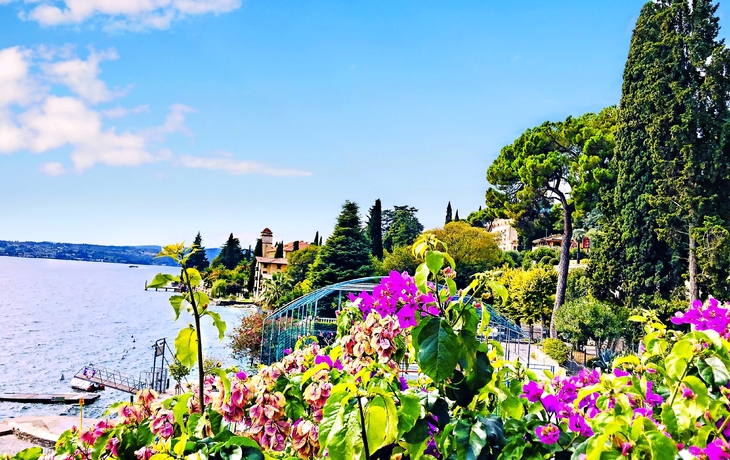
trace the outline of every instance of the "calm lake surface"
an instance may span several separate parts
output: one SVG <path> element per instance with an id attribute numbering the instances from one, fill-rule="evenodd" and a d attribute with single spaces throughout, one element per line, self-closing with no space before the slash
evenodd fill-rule
<path id="1" fill-rule="evenodd" d="M 153 345 L 157 339 L 166 338 L 171 347 L 179 330 L 194 320 L 184 311 L 178 321 L 174 323 L 174 313 L 168 301 L 171 293 L 144 291 L 144 284 L 160 272 L 176 273 L 173 267 L 145 266 L 130 269 L 128 265 L 88 262 L 0 257 L 0 393 L 71 393 L 70 381 L 75 373 L 89 363 L 114 369 L 135 376 L 151 370 L 154 356 Z M 23 415 L 78 415 L 78 405 L 24 404 L 0 402 L 0 420 Z M 220 342 L 210 318 L 203 318 L 202 330 L 205 355 L 215 357 L 228 364 L 239 364 L 230 359 L 227 338 Z M 113 401 L 129 400 L 129 394 L 107 388 L 95 403 L 84 408 L 85 415 L 98 418 Z M 238 325 L 246 310 L 228 307 L 213 307 L 227 323 L 229 331 Z"/>

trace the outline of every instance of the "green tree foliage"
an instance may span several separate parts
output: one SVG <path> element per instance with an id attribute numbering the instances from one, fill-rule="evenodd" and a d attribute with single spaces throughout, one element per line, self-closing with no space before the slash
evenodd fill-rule
<path id="1" fill-rule="evenodd" d="M 414 256 L 410 246 L 395 247 L 392 252 L 386 251 L 383 260 L 375 263 L 375 275 L 386 276 L 392 271 L 414 273 L 419 264 Z"/>
<path id="2" fill-rule="evenodd" d="M 570 353 L 570 349 L 565 343 L 560 340 L 556 339 L 548 338 L 543 343 L 543 350 L 545 354 L 556 361 L 561 365 L 565 364 L 568 360 Z"/>
<path id="3" fill-rule="evenodd" d="M 603 205 L 602 235 L 593 269 L 597 293 L 607 299 L 615 292 L 629 305 L 648 306 L 657 294 L 666 299 L 683 283 L 682 274 L 688 274 L 691 298 L 697 298 L 701 279 L 698 242 L 705 239 L 704 235 L 730 223 L 730 204 L 725 196 L 730 172 L 727 147 L 728 101 L 730 90 L 730 76 L 727 71 L 730 55 L 722 40 L 717 40 L 718 19 L 715 15 L 717 6 L 708 0 L 691 1 L 667 0 L 645 4 L 637 22 L 624 72 L 624 81 L 616 136 L 617 148 L 613 166 L 617 180 L 616 185 L 605 192 L 607 199 Z"/>
<path id="4" fill-rule="evenodd" d="M 222 247 L 222 249 L 218 256 L 213 260 L 212 266 L 221 265 L 230 270 L 234 269 L 240 262 L 244 260 L 244 255 L 240 245 L 240 241 L 231 233 L 227 241 Z"/>
<path id="5" fill-rule="evenodd" d="M 450 201 L 449 201 L 447 205 L 446 212 L 445 221 L 444 225 L 448 224 L 448 223 L 452 222 L 453 218 L 452 217 L 452 209 Z"/>
<path id="6" fill-rule="evenodd" d="M 187 262 L 190 267 L 195 268 L 201 271 L 207 268 L 210 264 L 207 258 L 205 251 L 205 247 L 202 246 L 202 237 L 199 231 L 195 238 L 193 243 L 193 247 L 197 249 L 194 253 L 192 253 Z"/>
<path id="7" fill-rule="evenodd" d="M 559 257 L 559 250 L 543 246 L 533 250 L 524 251 L 521 264 L 524 269 L 530 269 L 534 265 L 544 265 L 543 261 L 546 257 L 550 259 Z"/>
<path id="8" fill-rule="evenodd" d="M 474 227 L 483 228 L 488 229 L 486 230 L 491 231 L 493 222 L 498 216 L 494 209 L 489 208 L 481 209 L 481 206 L 480 209 L 469 214 L 465 220 L 468 223 Z"/>
<path id="9" fill-rule="evenodd" d="M 311 267 L 309 278 L 315 288 L 338 282 L 372 275 L 373 271 L 368 241 L 361 228 L 361 222 L 358 213 L 358 207 L 356 203 L 346 201 L 338 218 L 337 223 L 332 234 L 321 248 L 314 263 Z"/>
<path id="10" fill-rule="evenodd" d="M 306 279 L 311 266 L 314 262 L 319 251 L 320 247 L 315 245 L 310 245 L 305 248 L 294 252 L 289 255 L 286 271 L 287 275 L 291 278 L 293 284 L 296 284 Z"/>
<path id="11" fill-rule="evenodd" d="M 581 267 L 574 269 L 569 272 L 566 294 L 566 303 L 589 296 L 591 292 L 591 282 L 586 269 Z"/>
<path id="12" fill-rule="evenodd" d="M 511 218 L 518 218 L 524 213 L 534 209 L 546 200 L 552 201 L 560 206 L 563 216 L 563 243 L 561 247 L 558 283 L 556 287 L 554 310 L 558 309 L 564 302 L 568 271 L 570 242 L 573 234 L 573 215 L 576 210 L 586 212 L 594 206 L 598 198 L 599 185 L 608 178 L 605 164 L 612 152 L 614 145 L 613 136 L 616 114 L 616 108 L 607 108 L 597 115 L 590 113 L 577 118 L 569 117 L 563 122 L 546 122 L 523 133 L 514 143 L 503 148 L 499 156 L 487 171 L 487 180 L 496 187 L 487 194 L 488 199 L 500 204 Z M 551 336 L 555 337 L 555 330 L 551 325 Z"/>
<path id="13" fill-rule="evenodd" d="M 428 231 L 445 244 L 456 264 L 457 274 L 455 279 L 457 286 L 464 287 L 469 284 L 473 275 L 500 266 L 505 263 L 503 252 L 499 248 L 495 236 L 484 229 L 473 227 L 462 221 L 453 221 L 442 228 L 438 228 Z"/>
<path id="14" fill-rule="evenodd" d="M 613 349 L 616 340 L 624 336 L 627 331 L 628 310 L 587 296 L 570 301 L 557 312 L 556 319 L 556 327 L 561 338 L 576 345 L 584 345 L 590 341 L 594 342 L 598 350 L 603 349 Z"/>
<path id="15" fill-rule="evenodd" d="M 410 246 L 423 231 L 423 226 L 416 216 L 418 209 L 406 205 L 404 206 L 394 206 L 393 210 L 387 210 L 383 211 L 383 224 L 384 228 L 383 247 L 389 251 L 396 247 L 403 246 Z"/>
<path id="16" fill-rule="evenodd" d="M 258 238 L 256 243 L 250 268 L 249 273 L 247 284 L 247 289 L 249 293 L 253 292 L 255 281 L 256 257 L 261 257 L 263 254 L 263 246 L 262 239 Z"/>
<path id="17" fill-rule="evenodd" d="M 542 324 L 550 320 L 553 309 L 555 292 L 555 286 L 557 282 L 557 274 L 554 268 L 538 266 L 528 270 L 518 269 L 508 269 L 504 271 L 499 281 L 506 287 L 509 293 L 508 299 L 499 306 L 500 312 L 517 323 L 527 325 Z"/>
<path id="18" fill-rule="evenodd" d="M 382 221 L 382 212 L 381 199 L 376 199 L 374 206 L 370 207 L 367 225 L 367 231 L 371 246 L 371 254 L 379 260 L 383 260 L 383 244 Z"/>
<path id="19" fill-rule="evenodd" d="M 261 298 L 267 308 L 273 308 L 279 305 L 279 301 L 291 290 L 293 286 L 291 278 L 285 273 L 274 273 L 271 278 L 265 279 L 263 281 L 263 289 L 261 293 Z"/>
<path id="20" fill-rule="evenodd" d="M 282 258 L 284 257 L 283 246 L 283 241 L 278 243 L 277 243 L 274 257 L 277 258 Z"/>

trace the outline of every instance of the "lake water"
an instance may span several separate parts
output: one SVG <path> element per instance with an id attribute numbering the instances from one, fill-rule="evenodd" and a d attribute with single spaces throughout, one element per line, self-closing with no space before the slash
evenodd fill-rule
<path id="1" fill-rule="evenodd" d="M 151 370 L 154 356 L 153 344 L 157 339 L 166 338 L 171 347 L 179 330 L 194 320 L 184 311 L 178 321 L 174 323 L 174 312 L 168 301 L 171 293 L 144 291 L 144 284 L 159 272 L 174 273 L 174 267 L 142 266 L 130 269 L 128 265 L 88 262 L 0 257 L 0 393 L 71 393 L 70 381 L 75 373 L 89 363 L 117 370 L 134 377 Z M 23 415 L 78 415 L 78 405 L 50 405 L 0 402 L 0 420 Z M 202 331 L 205 354 L 232 365 L 227 338 L 220 342 L 210 318 L 202 318 Z M 94 404 L 85 407 L 85 415 L 99 417 L 110 403 L 129 399 L 129 394 L 107 388 Z M 228 307 L 213 307 L 227 323 L 229 331 L 238 325 L 246 310 Z"/>

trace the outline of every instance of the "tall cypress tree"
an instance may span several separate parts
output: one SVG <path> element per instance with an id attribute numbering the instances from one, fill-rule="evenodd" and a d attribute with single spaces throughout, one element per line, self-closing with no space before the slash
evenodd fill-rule
<path id="1" fill-rule="evenodd" d="M 460 220 L 458 210 L 457 208 L 454 218 L 454 221 L 457 222 Z"/>
<path id="2" fill-rule="evenodd" d="M 189 257 L 187 264 L 190 267 L 195 268 L 199 270 L 203 270 L 209 266 L 209 262 L 206 255 L 205 251 L 205 247 L 202 246 L 202 238 L 200 232 L 198 232 L 195 238 L 193 243 L 193 247 L 199 249 Z"/>
<path id="3" fill-rule="evenodd" d="M 601 223 L 603 237 L 593 251 L 591 269 L 598 294 L 609 298 L 616 292 L 630 305 L 645 306 L 657 295 L 667 299 L 675 289 L 684 289 L 683 273 L 689 273 L 691 299 L 698 297 L 698 266 L 696 240 L 698 230 L 728 221 L 728 205 L 722 197 L 730 176 L 727 155 L 722 151 L 726 142 L 724 129 L 729 119 L 727 106 L 730 80 L 726 72 L 730 59 L 722 41 L 717 41 L 718 21 L 714 15 L 717 7 L 709 0 L 667 0 L 646 3 L 636 24 L 626 66 L 616 134 L 616 150 L 611 169 L 617 182 L 602 194 L 607 198 L 600 206 L 604 216 Z"/>
<path id="4" fill-rule="evenodd" d="M 338 282 L 372 275 L 374 270 L 371 262 L 368 241 L 361 227 L 361 222 L 358 213 L 359 209 L 356 203 L 346 201 L 338 218 L 334 231 L 325 244 L 320 250 L 315 261 L 311 267 L 309 277 L 314 287 L 319 287 Z"/>
<path id="5" fill-rule="evenodd" d="M 383 255 L 382 228 L 382 213 L 381 200 L 377 198 L 374 205 L 369 209 L 369 216 L 367 226 L 367 232 L 370 240 L 371 248 L 371 254 L 382 261 Z"/>
<path id="6" fill-rule="evenodd" d="M 452 222 L 452 209 L 450 201 L 449 201 L 447 205 L 446 212 L 445 220 L 445 224 Z"/>
<path id="7" fill-rule="evenodd" d="M 278 243 L 277 244 L 274 257 L 277 258 L 282 258 L 284 257 L 283 248 L 283 241 Z"/>
<path id="8" fill-rule="evenodd" d="M 255 248 L 253 254 L 253 258 L 250 269 L 249 276 L 247 284 L 247 288 L 250 293 L 253 291 L 255 282 L 256 257 L 260 257 L 263 255 L 263 251 L 262 238 L 257 239 Z"/>
<path id="9" fill-rule="evenodd" d="M 319 232 L 317 231 L 315 235 L 315 237 L 312 243 L 314 245 L 319 245 Z"/>
<path id="10" fill-rule="evenodd" d="M 298 251 L 300 248 L 300 244 L 299 240 L 297 240 L 293 242 L 293 245 L 292 252 Z"/>

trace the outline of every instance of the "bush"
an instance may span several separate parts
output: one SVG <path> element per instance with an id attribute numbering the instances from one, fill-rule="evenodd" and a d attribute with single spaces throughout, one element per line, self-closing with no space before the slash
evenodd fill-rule
<path id="1" fill-rule="evenodd" d="M 549 266 L 550 265 L 554 266 L 559 264 L 559 258 L 551 258 L 549 262 Z"/>
<path id="2" fill-rule="evenodd" d="M 565 300 L 568 302 L 588 296 L 590 293 L 590 280 L 585 269 L 581 267 L 569 271 L 566 290 Z"/>
<path id="3" fill-rule="evenodd" d="M 259 358 L 261 352 L 262 340 L 262 330 L 265 317 L 263 314 L 257 312 L 243 317 L 242 316 L 240 325 L 234 329 L 229 335 L 231 342 L 232 358 L 239 360 L 243 360 L 248 359 L 251 365 Z"/>
<path id="4" fill-rule="evenodd" d="M 551 261 L 554 259 L 550 255 L 546 255 L 539 260 L 538 265 L 542 265 L 544 266 L 551 265 Z"/>
<path id="5" fill-rule="evenodd" d="M 559 253 L 557 249 L 553 249 L 546 247 L 542 247 L 531 251 L 529 250 L 522 253 L 523 257 L 521 262 L 522 268 L 528 269 L 535 264 L 539 264 L 542 259 L 546 257 L 549 259 L 559 257 Z"/>
<path id="6" fill-rule="evenodd" d="M 570 353 L 570 349 L 567 344 L 557 339 L 548 338 L 544 340 L 542 347 L 545 354 L 556 361 L 561 365 L 567 362 Z"/>

